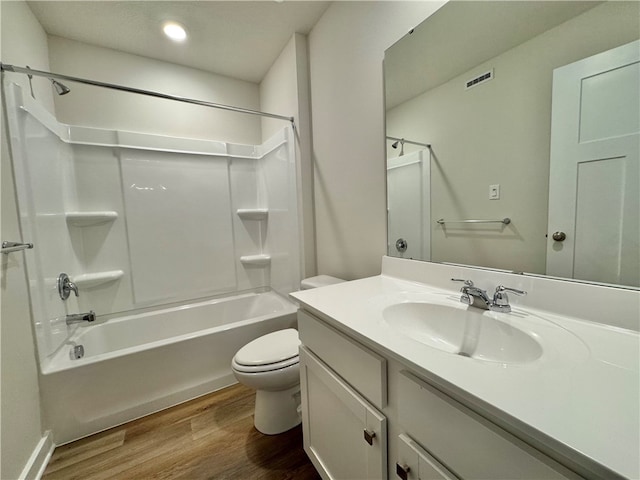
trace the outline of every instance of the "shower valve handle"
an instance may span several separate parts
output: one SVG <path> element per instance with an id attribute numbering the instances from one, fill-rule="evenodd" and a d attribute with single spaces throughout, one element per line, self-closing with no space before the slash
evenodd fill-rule
<path id="1" fill-rule="evenodd" d="M 75 283 L 71 282 L 71 281 L 66 273 L 61 273 L 58 278 L 57 283 L 57 287 L 59 295 L 62 300 L 67 300 L 70 295 L 71 291 L 73 291 L 77 297 L 79 296 L 78 289 Z"/>

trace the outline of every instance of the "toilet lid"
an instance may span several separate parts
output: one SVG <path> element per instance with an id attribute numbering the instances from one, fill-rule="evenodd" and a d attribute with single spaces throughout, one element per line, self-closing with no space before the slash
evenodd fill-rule
<path id="1" fill-rule="evenodd" d="M 284 369 L 290 367 L 299 365 L 299 358 L 300 357 L 296 356 L 289 359 L 279 362 L 274 363 L 255 366 L 250 366 L 238 364 L 235 360 L 235 357 L 232 361 L 232 367 L 236 372 L 250 373 L 254 374 L 259 373 L 270 372 Z"/>
<path id="2" fill-rule="evenodd" d="M 278 363 L 298 356 L 298 347 L 300 343 L 297 330 L 293 329 L 286 329 L 262 336 L 252 341 L 240 349 L 235 355 L 234 360 L 238 365 L 255 366 Z"/>

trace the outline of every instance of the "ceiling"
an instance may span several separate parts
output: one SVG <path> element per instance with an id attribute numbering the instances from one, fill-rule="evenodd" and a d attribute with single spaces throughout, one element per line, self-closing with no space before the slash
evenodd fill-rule
<path id="1" fill-rule="evenodd" d="M 259 83 L 294 33 L 308 33 L 329 6 L 328 1 L 232 1 L 28 1 L 30 8 L 48 34 L 199 69 L 255 83 Z M 185 42 L 175 43 L 163 35 L 162 26 L 165 21 L 178 22 L 186 28 L 188 37 Z"/>
<path id="2" fill-rule="evenodd" d="M 594 1 L 500 1 L 450 1 L 385 52 L 384 70 L 385 78 L 386 108 L 390 109 L 457 76 L 490 59 L 602 3 L 598 0 Z"/>

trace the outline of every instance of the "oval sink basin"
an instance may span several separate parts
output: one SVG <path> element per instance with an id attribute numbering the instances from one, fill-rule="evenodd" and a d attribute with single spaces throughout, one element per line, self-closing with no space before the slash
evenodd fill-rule
<path id="1" fill-rule="evenodd" d="M 462 305 L 456 307 L 434 303 L 412 302 L 405 302 L 386 307 L 382 312 L 384 321 L 392 328 L 415 341 L 446 352 L 489 362 L 508 363 L 527 363 L 538 359 L 543 353 L 541 345 L 529 334 L 499 319 L 499 316 L 505 314 L 486 311 Z"/>

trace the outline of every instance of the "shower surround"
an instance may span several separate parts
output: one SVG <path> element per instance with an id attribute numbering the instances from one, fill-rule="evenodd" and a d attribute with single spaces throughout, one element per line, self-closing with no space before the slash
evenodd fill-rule
<path id="1" fill-rule="evenodd" d="M 53 429 L 56 443 L 68 441 L 234 382 L 229 367 L 233 352 L 256 336 L 293 325 L 292 311 L 296 309 L 283 296 L 297 288 L 301 279 L 301 244 L 293 128 L 288 126 L 261 145 L 236 144 L 64 125 L 59 123 L 23 90 L 7 80 L 5 88 L 23 238 L 35 244 L 35 249 L 26 254 L 35 336 L 39 355 L 45 415 L 49 426 L 66 417 L 64 428 Z M 192 304 L 217 303 L 218 307 L 192 309 L 211 319 L 194 322 L 202 327 L 190 330 L 188 337 L 202 337 L 199 345 L 201 358 L 211 359 L 211 375 L 194 368 L 194 379 L 184 377 L 192 369 L 187 364 L 170 368 L 181 373 L 127 399 L 127 387 L 114 394 L 112 412 L 84 407 L 82 417 L 74 427 L 73 405 L 59 406 L 64 391 L 81 381 L 84 388 L 75 389 L 79 402 L 93 402 L 77 392 L 97 390 L 101 377 L 122 375 L 125 387 L 127 373 L 151 379 L 152 372 L 166 368 L 162 356 L 135 353 L 150 350 L 145 331 L 160 329 L 170 331 L 172 322 L 185 322 L 181 310 L 189 310 Z M 119 323 L 117 337 L 136 337 L 138 349 L 124 349 L 129 356 L 103 355 L 96 361 L 61 361 L 68 350 L 82 341 L 87 329 L 114 333 L 103 326 Z M 237 309 L 228 316 L 221 298 L 242 296 L 244 293 L 276 295 L 282 305 L 278 309 Z M 64 271 L 79 288 L 79 296 L 64 301 L 59 297 L 55 280 Z M 163 345 L 172 344 L 171 362 L 185 362 L 194 344 L 171 341 L 171 334 L 163 337 Z M 96 324 L 67 326 L 66 314 L 96 311 Z M 148 371 L 124 367 L 143 358 Z M 92 334 L 92 344 L 121 344 Z M 97 362 L 105 369 L 95 376 Z M 85 355 L 96 355 L 88 344 Z M 182 352 L 174 345 L 185 344 Z"/>

